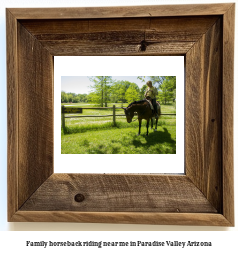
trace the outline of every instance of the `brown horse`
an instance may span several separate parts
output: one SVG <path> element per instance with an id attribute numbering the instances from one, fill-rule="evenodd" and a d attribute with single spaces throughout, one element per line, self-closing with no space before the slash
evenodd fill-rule
<path id="1" fill-rule="evenodd" d="M 153 121 L 152 117 L 155 117 L 155 113 L 153 112 L 152 111 L 149 102 L 146 100 L 143 100 L 139 101 L 135 101 L 130 104 L 129 104 L 127 108 L 122 107 L 124 110 L 127 120 L 128 123 L 131 123 L 134 116 L 134 114 L 136 111 L 138 115 L 139 125 L 139 130 L 138 135 L 140 135 L 141 129 L 141 125 L 142 119 L 148 120 L 147 121 L 147 126 L 146 124 L 147 130 L 147 134 L 146 134 L 148 137 L 148 132 L 149 122 L 151 119 L 151 130 L 153 127 Z M 155 131 L 157 131 L 157 127 L 158 119 L 161 113 L 159 101 L 157 104 L 158 114 L 156 118 Z"/>

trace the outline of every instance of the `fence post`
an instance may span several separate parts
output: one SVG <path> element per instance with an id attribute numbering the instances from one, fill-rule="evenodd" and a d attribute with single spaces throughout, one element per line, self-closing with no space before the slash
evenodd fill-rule
<path id="1" fill-rule="evenodd" d="M 63 131 L 65 128 L 65 114 L 63 112 L 64 105 L 62 105 L 61 111 L 62 125 Z"/>
<path id="2" fill-rule="evenodd" d="M 115 109 L 115 105 L 113 105 L 113 126 L 117 125 L 116 124 L 116 118 Z"/>

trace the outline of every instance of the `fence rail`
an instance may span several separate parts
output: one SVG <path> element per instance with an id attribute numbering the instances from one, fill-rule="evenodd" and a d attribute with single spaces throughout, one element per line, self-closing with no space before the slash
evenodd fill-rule
<path id="1" fill-rule="evenodd" d="M 125 116 L 125 114 L 116 114 L 116 109 L 121 109 L 121 107 L 115 107 L 115 105 L 112 106 L 114 107 L 86 107 L 88 108 L 71 107 L 72 108 L 68 107 L 62 106 L 61 112 L 62 118 L 62 127 L 65 128 L 65 118 L 75 118 L 92 117 L 113 117 L 113 123 L 115 126 L 116 122 L 116 116 Z M 113 114 L 107 115 L 80 115 L 74 116 L 76 115 L 65 116 L 65 114 L 74 114 L 76 113 L 81 114 L 83 110 L 87 110 L 88 109 L 98 109 L 100 110 L 111 109 L 113 110 Z M 161 113 L 161 115 L 175 115 L 177 114 L 165 113 Z M 71 113 L 70 110 L 70 109 L 72 109 Z M 134 114 L 137 115 L 137 113 Z M 79 112 L 81 113 L 78 113 Z"/>
<path id="2" fill-rule="evenodd" d="M 65 116 L 65 118 L 77 118 L 92 117 L 109 117 L 114 116 L 113 114 L 111 115 L 89 115 L 75 116 Z M 177 115 L 175 114 L 165 113 L 163 114 L 163 113 L 159 115 Z M 125 116 L 125 114 L 116 114 L 116 116 Z M 137 113 L 133 114 L 136 115 L 137 115 Z"/>

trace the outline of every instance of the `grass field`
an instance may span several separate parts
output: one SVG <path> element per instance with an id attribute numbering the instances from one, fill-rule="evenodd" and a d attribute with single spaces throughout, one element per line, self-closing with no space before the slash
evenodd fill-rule
<path id="1" fill-rule="evenodd" d="M 172 154 L 176 153 L 176 116 L 170 116 L 161 116 L 158 123 L 157 133 L 150 129 L 148 137 L 146 134 L 146 121 L 142 120 L 141 135 L 137 137 L 138 129 L 138 121 L 127 123 L 125 116 L 116 117 L 116 126 L 113 126 L 112 117 L 66 118 L 66 126 L 65 130 L 61 132 L 61 153 L 64 154 Z M 107 115 L 112 114 L 112 109 L 99 110 L 95 109 L 85 109 L 81 115 Z M 176 113 L 175 107 L 172 105 L 161 105 L 162 113 Z M 93 105 L 87 103 L 83 104 L 70 104 L 70 106 L 85 107 L 93 107 Z M 116 109 L 116 114 L 124 114 L 124 109 Z M 118 108 L 122 104 L 115 104 Z M 112 108 L 112 103 L 107 106 Z M 123 106 L 127 106 L 125 103 Z"/>

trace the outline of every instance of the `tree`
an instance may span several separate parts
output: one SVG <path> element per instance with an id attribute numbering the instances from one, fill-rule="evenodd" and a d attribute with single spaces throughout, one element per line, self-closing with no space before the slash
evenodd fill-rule
<path id="1" fill-rule="evenodd" d="M 145 82 L 146 78 L 146 76 L 137 76 L 137 79 L 139 79 L 143 82 Z"/>
<path id="2" fill-rule="evenodd" d="M 78 95 L 79 97 L 79 101 L 82 102 L 87 102 L 88 99 L 87 98 L 88 95 L 86 94 L 80 94 Z"/>
<path id="3" fill-rule="evenodd" d="M 173 90 L 176 89 L 176 76 L 166 76 L 166 80 L 170 81 L 171 83 L 171 85 Z"/>
<path id="4" fill-rule="evenodd" d="M 143 85 L 140 90 L 140 98 L 141 100 L 144 99 L 144 95 L 147 88 L 147 85 Z"/>
<path id="5" fill-rule="evenodd" d="M 110 88 L 110 100 L 114 102 L 121 102 L 122 107 L 124 102 L 125 103 L 127 102 L 126 95 L 126 91 L 127 91 L 129 87 L 133 87 L 137 92 L 140 92 L 140 90 L 137 84 L 129 82 L 130 81 L 124 80 L 116 80 L 118 81 L 114 81 L 113 85 Z"/>
<path id="6" fill-rule="evenodd" d="M 164 80 L 162 84 L 160 85 L 158 93 L 159 100 L 163 101 L 165 105 L 168 101 L 174 100 L 174 97 L 176 94 L 174 90 L 176 89 L 176 77 L 168 76 L 164 79 Z"/>
<path id="7" fill-rule="evenodd" d="M 162 85 L 163 81 L 167 78 L 164 76 L 149 76 L 149 80 L 151 81 L 153 86 L 155 86 L 158 90 L 161 85 Z"/>
<path id="8" fill-rule="evenodd" d="M 104 101 L 105 107 L 107 107 L 107 103 L 110 101 L 111 85 L 113 82 L 112 77 L 110 76 L 104 76 L 104 92 L 105 96 L 104 97 Z"/>
<path id="9" fill-rule="evenodd" d="M 89 93 L 88 97 L 88 101 L 93 103 L 100 104 L 98 102 L 102 101 L 101 100 L 100 94 L 99 94 L 95 92 L 90 92 L 92 93 Z"/>
<path id="10" fill-rule="evenodd" d="M 79 103 L 80 101 L 80 96 L 79 95 L 75 95 L 73 98 L 72 102 L 75 103 Z"/>
<path id="11" fill-rule="evenodd" d="M 127 90 L 125 94 L 125 97 L 128 103 L 130 103 L 139 99 L 140 95 L 138 91 L 134 85 L 131 85 Z"/>
<path id="12" fill-rule="evenodd" d="M 111 101 L 114 102 L 121 102 L 123 107 L 123 102 L 126 102 L 125 97 L 126 88 L 125 81 L 115 81 L 111 87 Z"/>
<path id="13" fill-rule="evenodd" d="M 109 100 L 110 90 L 110 86 L 112 82 L 111 76 L 95 76 L 90 78 L 90 79 L 94 84 L 90 87 L 93 89 L 92 94 L 90 97 L 90 101 L 101 105 L 101 107 L 103 107 L 105 103 L 105 107 L 107 107 L 107 104 Z"/>
<path id="14" fill-rule="evenodd" d="M 153 86 L 154 86 L 158 89 L 160 88 L 158 87 L 162 84 L 166 77 L 164 76 L 138 76 L 137 78 L 141 80 L 141 81 L 146 83 L 146 79 L 148 81 L 150 80 L 151 81 Z"/>
<path id="15" fill-rule="evenodd" d="M 61 91 L 61 103 L 66 103 L 73 102 L 71 103 L 87 102 L 87 96 L 89 95 L 85 94 L 81 94 L 71 93 L 67 93 L 63 91 Z"/>
<path id="16" fill-rule="evenodd" d="M 73 101 L 73 96 L 70 92 L 68 95 L 68 102 L 72 103 Z"/>
<path id="17" fill-rule="evenodd" d="M 67 103 L 68 101 L 68 96 L 66 92 L 62 91 L 61 92 L 61 103 Z"/>
<path id="18" fill-rule="evenodd" d="M 128 88 L 133 87 L 139 94 L 140 90 L 137 84 L 135 83 L 131 83 L 128 81 L 126 81 L 130 84 Z"/>
<path id="19" fill-rule="evenodd" d="M 122 83 L 119 87 L 119 89 L 117 91 L 117 96 L 119 101 L 121 101 L 121 105 L 123 108 L 123 102 L 125 102 L 126 98 L 125 100 L 126 88 Z"/>

